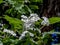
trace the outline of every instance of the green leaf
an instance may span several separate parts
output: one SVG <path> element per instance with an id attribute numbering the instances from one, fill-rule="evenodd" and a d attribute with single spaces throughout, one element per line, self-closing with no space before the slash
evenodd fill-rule
<path id="1" fill-rule="evenodd" d="M 53 18 L 49 18 L 50 24 L 54 24 L 55 23 L 60 22 L 60 17 L 51 17 Z"/>
<path id="2" fill-rule="evenodd" d="M 43 0 L 29 0 L 32 2 L 41 2 L 42 4 Z"/>
<path id="3" fill-rule="evenodd" d="M 16 18 L 8 17 L 10 16 L 5 15 L 4 19 L 6 19 L 9 23 L 10 24 L 12 29 L 18 29 L 16 30 L 20 29 L 20 31 L 23 27 L 22 26 L 23 22 L 20 20 Z"/>
<path id="4" fill-rule="evenodd" d="M 3 1 L 4 0 L 0 0 L 0 5 Z"/>
<path id="5" fill-rule="evenodd" d="M 30 5 L 31 9 L 39 9 L 37 5 Z"/>

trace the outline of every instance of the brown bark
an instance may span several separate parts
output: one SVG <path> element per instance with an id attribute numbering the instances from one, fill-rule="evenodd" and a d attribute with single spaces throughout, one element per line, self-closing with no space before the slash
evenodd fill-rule
<path id="1" fill-rule="evenodd" d="M 59 11 L 60 5 L 60 0 L 47 0 L 46 4 L 44 3 L 43 2 L 44 6 L 43 4 L 44 8 L 44 9 L 43 13 L 44 11 L 43 16 L 50 17 L 55 16 L 59 16 L 57 14 L 60 10 Z"/>
<path id="2" fill-rule="evenodd" d="M 53 29 L 53 25 L 48 25 L 50 26 L 42 26 L 44 27 L 40 29 L 41 31 L 41 33 L 46 32 L 48 32 L 52 30 Z"/>

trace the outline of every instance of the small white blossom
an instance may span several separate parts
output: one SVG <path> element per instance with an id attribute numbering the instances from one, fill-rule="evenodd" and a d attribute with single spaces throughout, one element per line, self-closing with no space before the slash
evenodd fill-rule
<path id="1" fill-rule="evenodd" d="M 33 14 L 35 13 L 29 15 L 31 16 L 29 17 L 31 21 L 35 22 L 36 21 L 40 19 L 37 14 Z"/>
<path id="2" fill-rule="evenodd" d="M 30 0 L 25 0 L 25 3 L 28 3 L 29 1 Z"/>
<path id="3" fill-rule="evenodd" d="M 41 22 L 41 25 L 45 25 L 49 26 L 49 22 L 48 18 L 44 17 L 41 18 L 45 19 Z"/>
<path id="4" fill-rule="evenodd" d="M 2 41 L 0 41 L 0 45 L 3 45 Z"/>
<path id="5" fill-rule="evenodd" d="M 20 16 L 23 18 L 27 18 L 28 17 L 24 15 Z"/>
<path id="6" fill-rule="evenodd" d="M 14 36 L 16 36 L 16 35 L 13 31 L 6 29 L 4 29 L 3 32 L 9 33 Z"/>
<path id="7" fill-rule="evenodd" d="M 24 31 L 19 38 L 20 41 L 23 37 L 25 37 L 25 34 L 29 31 Z"/>
<path id="8" fill-rule="evenodd" d="M 41 30 L 37 28 L 34 28 L 34 31 L 39 31 L 37 32 L 41 33 Z"/>
<path id="9" fill-rule="evenodd" d="M 19 38 L 19 40 L 20 40 L 27 35 L 24 34 L 30 33 L 28 34 L 32 37 L 35 35 L 33 34 L 28 31 L 24 31 Z"/>
<path id="10" fill-rule="evenodd" d="M 2 26 L 4 25 L 0 23 L 1 27 Z"/>
<path id="11" fill-rule="evenodd" d="M 0 29 L 2 29 L 3 25 L 3 24 L 0 23 Z"/>
<path id="12" fill-rule="evenodd" d="M 32 38 L 31 41 L 36 44 L 37 44 L 39 43 L 35 42 Z"/>
<path id="13" fill-rule="evenodd" d="M 27 16 L 23 15 L 20 17 L 23 19 L 20 19 L 24 22 L 28 21 Z"/>
<path id="14" fill-rule="evenodd" d="M 33 34 L 29 32 L 30 36 L 33 37 L 34 37 L 34 34 Z"/>

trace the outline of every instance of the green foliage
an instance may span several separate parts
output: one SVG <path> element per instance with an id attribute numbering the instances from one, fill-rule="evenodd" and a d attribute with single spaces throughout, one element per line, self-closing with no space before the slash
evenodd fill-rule
<path id="1" fill-rule="evenodd" d="M 42 4 L 43 0 L 29 0 L 32 2 L 41 2 Z"/>
<path id="2" fill-rule="evenodd" d="M 23 0 L 17 0 L 19 1 L 13 0 L 6 0 L 8 4 L 9 2 L 9 5 L 13 5 L 11 7 L 11 9 L 7 10 L 6 13 L 7 14 L 13 15 L 14 18 L 14 14 L 20 13 L 17 15 L 23 14 L 27 14 L 37 12 L 35 11 L 39 9 L 39 8 L 37 4 L 39 1 L 39 5 L 42 1 L 43 0 L 29 0 L 31 1 L 27 0 L 26 0 L 27 2 L 27 3 Z M 34 4 L 31 3 L 35 2 L 34 3 Z M 9 11 L 10 11 L 10 12 L 9 13 Z"/>
<path id="3" fill-rule="evenodd" d="M 4 21 L 3 19 L 4 19 L 10 24 L 8 24 L 5 22 L 4 28 L 6 28 L 11 25 L 10 30 L 11 28 L 14 32 L 17 31 L 18 33 L 22 33 L 23 31 L 23 22 L 21 20 L 21 15 L 24 14 L 28 16 L 29 16 L 30 13 L 38 12 L 37 11 L 39 8 L 38 4 L 39 6 L 42 2 L 43 4 L 43 0 L 27 0 L 27 2 L 23 0 L 5 0 L 5 2 L 9 5 L 9 9 L 6 10 L 3 15 L 4 15 L 6 16 L 1 16 L 0 18 L 4 18 L 1 20 Z M 35 45 L 42 45 L 47 44 L 48 45 L 48 42 L 51 41 L 51 36 L 47 34 L 43 39 L 42 33 L 41 35 L 38 31 L 32 31 L 30 30 L 28 31 L 32 33 L 36 36 L 34 37 L 30 37 L 29 33 L 28 35 L 27 33 L 26 37 L 21 40 L 19 40 L 19 39 L 15 37 L 10 35 L 11 34 L 5 33 L 0 30 L 0 36 L 3 36 L 3 38 L 0 38 L 4 45 L 30 45 L 28 44 Z M 51 17 L 53 18 L 49 18 L 50 24 L 54 24 L 58 22 L 60 22 L 60 18 L 58 17 Z M 35 28 L 39 28 L 40 30 L 42 19 L 38 20 L 40 21 L 35 22 Z M 32 40 L 31 42 L 32 39 L 36 42 L 39 44 L 35 44 Z M 0 0 L 0 5 L 3 1 L 4 0 Z M 50 31 L 52 32 L 55 30 Z"/>
<path id="4" fill-rule="evenodd" d="M 54 24 L 55 23 L 60 22 L 60 17 L 53 17 L 49 19 L 50 23 L 50 24 Z"/>
<path id="5" fill-rule="evenodd" d="M 54 32 L 55 30 L 54 29 L 49 32 Z"/>
<path id="6" fill-rule="evenodd" d="M 53 40 L 52 39 L 51 35 L 47 34 L 46 34 L 43 39 L 43 41 L 46 45 L 51 44 L 49 43 Z"/>
<path id="7" fill-rule="evenodd" d="M 42 19 L 39 20 L 35 22 L 35 27 L 40 28 L 42 20 Z"/>
<path id="8" fill-rule="evenodd" d="M 4 19 L 6 19 L 9 23 L 10 24 L 12 29 L 17 30 L 22 30 L 23 26 L 22 24 L 24 23 L 20 20 L 16 18 L 8 17 L 10 16 L 5 15 Z"/>
<path id="9" fill-rule="evenodd" d="M 4 0 L 0 0 L 0 5 L 3 1 Z"/>

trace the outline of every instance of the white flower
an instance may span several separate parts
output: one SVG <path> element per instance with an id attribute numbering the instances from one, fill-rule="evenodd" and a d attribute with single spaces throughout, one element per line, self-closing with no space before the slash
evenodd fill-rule
<path id="1" fill-rule="evenodd" d="M 9 33 L 14 36 L 16 36 L 16 35 L 13 31 L 6 29 L 4 29 L 3 32 Z"/>
<path id="2" fill-rule="evenodd" d="M 24 22 L 27 22 L 28 20 L 27 16 L 23 15 L 20 17 L 23 19 L 20 19 Z"/>
<path id="3" fill-rule="evenodd" d="M 25 34 L 29 33 L 32 38 L 33 36 L 35 35 L 27 31 L 24 31 L 19 38 L 20 41 L 23 37 L 27 36 Z"/>
<path id="4" fill-rule="evenodd" d="M 0 29 L 2 29 L 3 25 L 3 24 L 0 23 Z"/>
<path id="5" fill-rule="evenodd" d="M 1 27 L 2 26 L 4 25 L 0 23 Z"/>
<path id="6" fill-rule="evenodd" d="M 24 31 L 19 38 L 20 41 L 23 37 L 25 37 L 25 34 L 29 31 Z"/>
<path id="7" fill-rule="evenodd" d="M 39 43 L 35 42 L 32 38 L 31 41 L 36 44 L 37 44 Z"/>
<path id="8" fill-rule="evenodd" d="M 37 16 L 35 17 L 39 16 L 35 13 L 31 13 L 30 16 Z"/>
<path id="9" fill-rule="evenodd" d="M 23 18 L 27 18 L 28 17 L 24 15 L 20 16 Z"/>
<path id="10" fill-rule="evenodd" d="M 41 18 L 45 19 L 41 22 L 41 25 L 45 25 L 49 26 L 49 22 L 48 18 L 44 17 Z"/>
<path id="11" fill-rule="evenodd" d="M 29 32 L 30 36 L 33 37 L 34 37 L 34 34 L 33 34 Z"/>
<path id="12" fill-rule="evenodd" d="M 29 2 L 29 0 L 25 0 L 25 3 Z"/>
<path id="13" fill-rule="evenodd" d="M 3 44 L 0 40 L 0 45 L 4 45 Z"/>
<path id="14" fill-rule="evenodd" d="M 33 14 L 35 13 L 29 15 L 31 16 L 28 18 L 32 19 L 30 20 L 34 22 L 39 20 L 40 19 L 37 14 Z"/>
<path id="15" fill-rule="evenodd" d="M 23 18 L 21 19 L 24 23 L 24 27 L 27 29 L 25 30 L 29 30 L 32 26 L 33 28 L 35 21 L 38 21 L 40 19 L 37 14 L 33 13 L 32 15 L 31 13 L 29 17 L 22 15 L 21 17 Z"/>
<path id="16" fill-rule="evenodd" d="M 34 31 L 39 31 L 37 32 L 41 33 L 41 30 L 37 28 L 34 28 Z"/>

